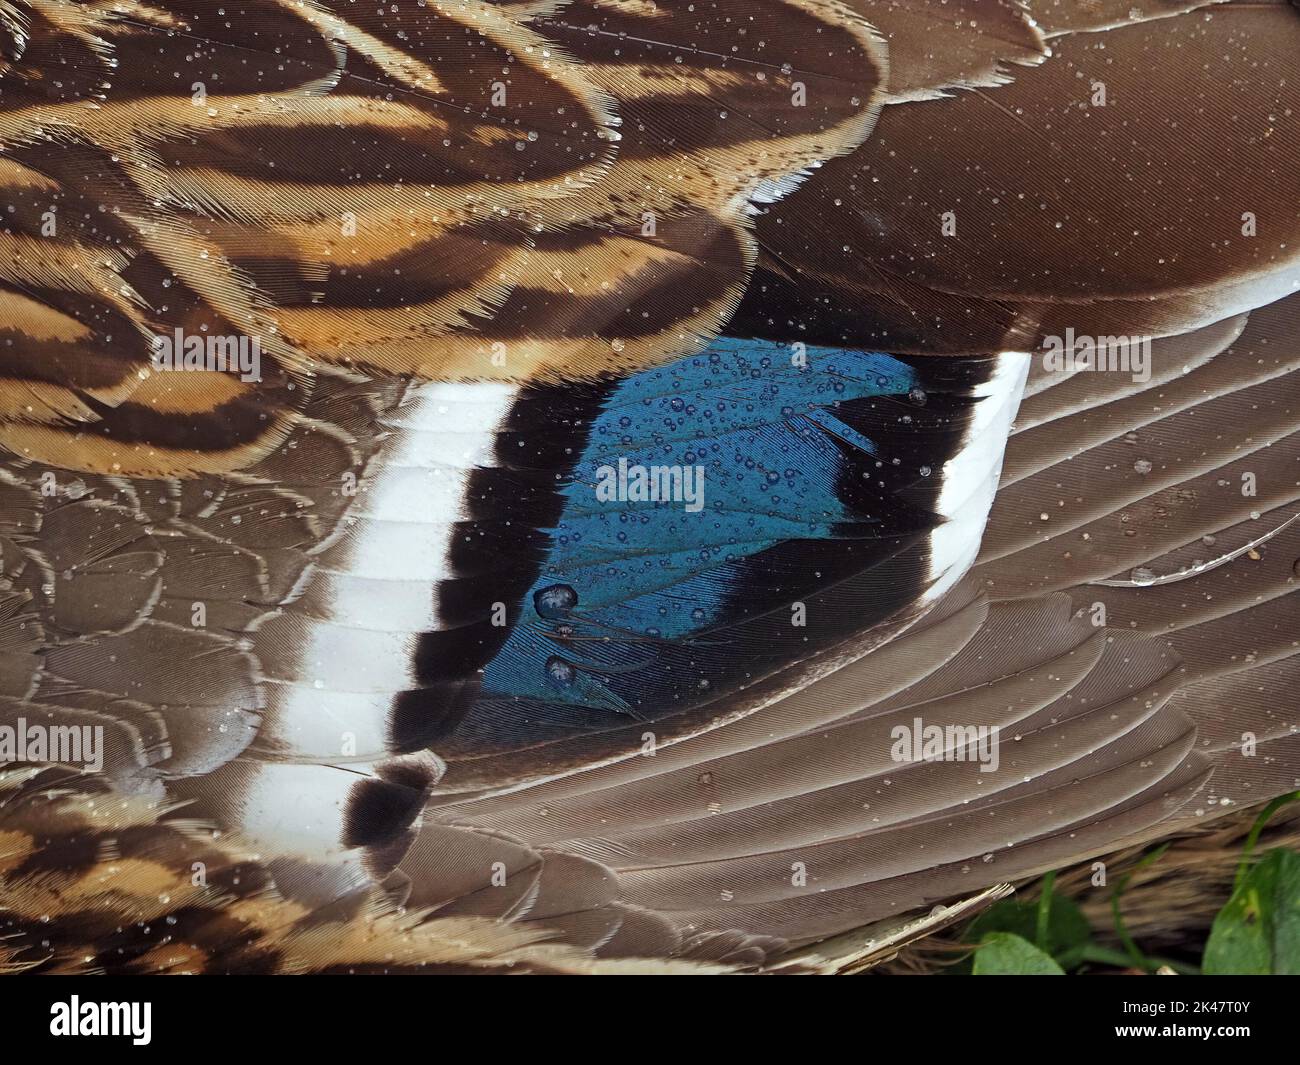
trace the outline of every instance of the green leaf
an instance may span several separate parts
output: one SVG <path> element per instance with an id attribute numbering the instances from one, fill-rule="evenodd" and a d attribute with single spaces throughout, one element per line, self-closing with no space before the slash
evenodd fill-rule
<path id="1" fill-rule="evenodd" d="M 1203 971 L 1208 975 L 1300 975 L 1300 854 L 1279 848 L 1270 852 L 1242 878 L 1232 897 L 1215 919 L 1204 956 Z"/>
<path id="2" fill-rule="evenodd" d="M 1007 899 L 994 904 L 972 922 L 963 937 L 966 942 L 981 943 L 990 933 L 1007 932 L 1031 942 L 1038 940 L 1039 903 Z M 1058 894 L 1052 894 L 1047 920 L 1046 952 L 1055 957 L 1082 947 L 1091 940 L 1091 928 L 1087 919 L 1074 901 Z M 948 970 L 951 975 L 970 974 L 972 965 L 971 958 L 966 958 Z"/>
<path id="3" fill-rule="evenodd" d="M 973 971 L 975 975 L 1064 975 L 1064 971 L 1051 957 L 1020 936 L 1005 932 L 995 932 L 985 938 L 976 952 Z"/>
<path id="4" fill-rule="evenodd" d="M 1239 887 L 1249 870 L 1251 858 L 1259 838 L 1267 823 L 1277 811 L 1287 805 L 1300 800 L 1300 790 L 1276 798 L 1268 804 L 1254 822 L 1246 841 L 1233 888 Z"/>

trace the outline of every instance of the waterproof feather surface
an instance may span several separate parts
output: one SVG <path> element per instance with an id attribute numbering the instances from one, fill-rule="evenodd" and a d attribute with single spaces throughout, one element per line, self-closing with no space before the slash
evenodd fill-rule
<path id="1" fill-rule="evenodd" d="M 0 964 L 15 972 L 723 971 L 838 964 L 829 945 L 869 925 L 894 944 L 993 896 L 1003 883 L 1167 834 L 1300 787 L 1300 562 L 1300 10 L 1288 2 L 1063 3 L 1056 0 L 528 0 L 398 3 L 0 0 L 0 763 Z"/>

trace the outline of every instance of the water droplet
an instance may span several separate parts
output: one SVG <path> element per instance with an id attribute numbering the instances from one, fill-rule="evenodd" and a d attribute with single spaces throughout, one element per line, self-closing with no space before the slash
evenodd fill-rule
<path id="1" fill-rule="evenodd" d="M 572 664 L 558 657 L 552 657 L 547 660 L 545 668 L 548 676 L 552 681 L 564 687 L 572 686 L 576 678 L 576 671 Z"/>
<path id="2" fill-rule="evenodd" d="M 577 605 L 578 599 L 576 591 L 569 585 L 558 584 L 545 587 L 534 594 L 534 603 L 536 611 L 541 617 L 552 620 L 564 617 Z"/>

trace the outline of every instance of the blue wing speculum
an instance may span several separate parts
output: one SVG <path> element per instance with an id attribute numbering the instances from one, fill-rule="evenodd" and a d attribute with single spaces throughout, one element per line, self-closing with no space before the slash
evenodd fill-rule
<path id="1" fill-rule="evenodd" d="M 384 421 L 391 434 L 347 530 L 321 552 L 303 594 L 253 636 L 266 680 L 259 758 L 233 763 L 201 788 L 222 803 L 219 820 L 319 862 L 363 846 L 399 845 L 429 785 L 448 793 L 514 786 L 696 733 L 806 682 L 812 671 L 868 653 L 922 615 L 967 570 L 977 552 L 1029 358 L 1012 354 L 952 360 L 744 337 L 722 337 L 696 354 L 618 380 L 512 389 L 498 384 L 416 384 Z M 431 751 L 418 768 L 383 769 L 385 759 Z M 301 796 L 301 812 L 284 812 L 285 790 Z"/>
<path id="2" fill-rule="evenodd" d="M 406 742 L 432 743 L 455 766 L 456 757 L 475 759 L 723 707 L 739 691 L 863 632 L 916 612 L 959 577 L 974 557 L 1028 361 L 1022 354 L 955 361 L 724 336 L 697 354 L 610 384 L 530 387 L 516 398 L 494 449 L 498 464 L 471 479 L 467 503 L 477 516 L 459 527 L 460 571 L 438 589 L 447 616 L 464 622 L 421 637 L 425 692 L 457 690 L 457 714 L 431 713 L 428 695 L 406 695 Z"/>

